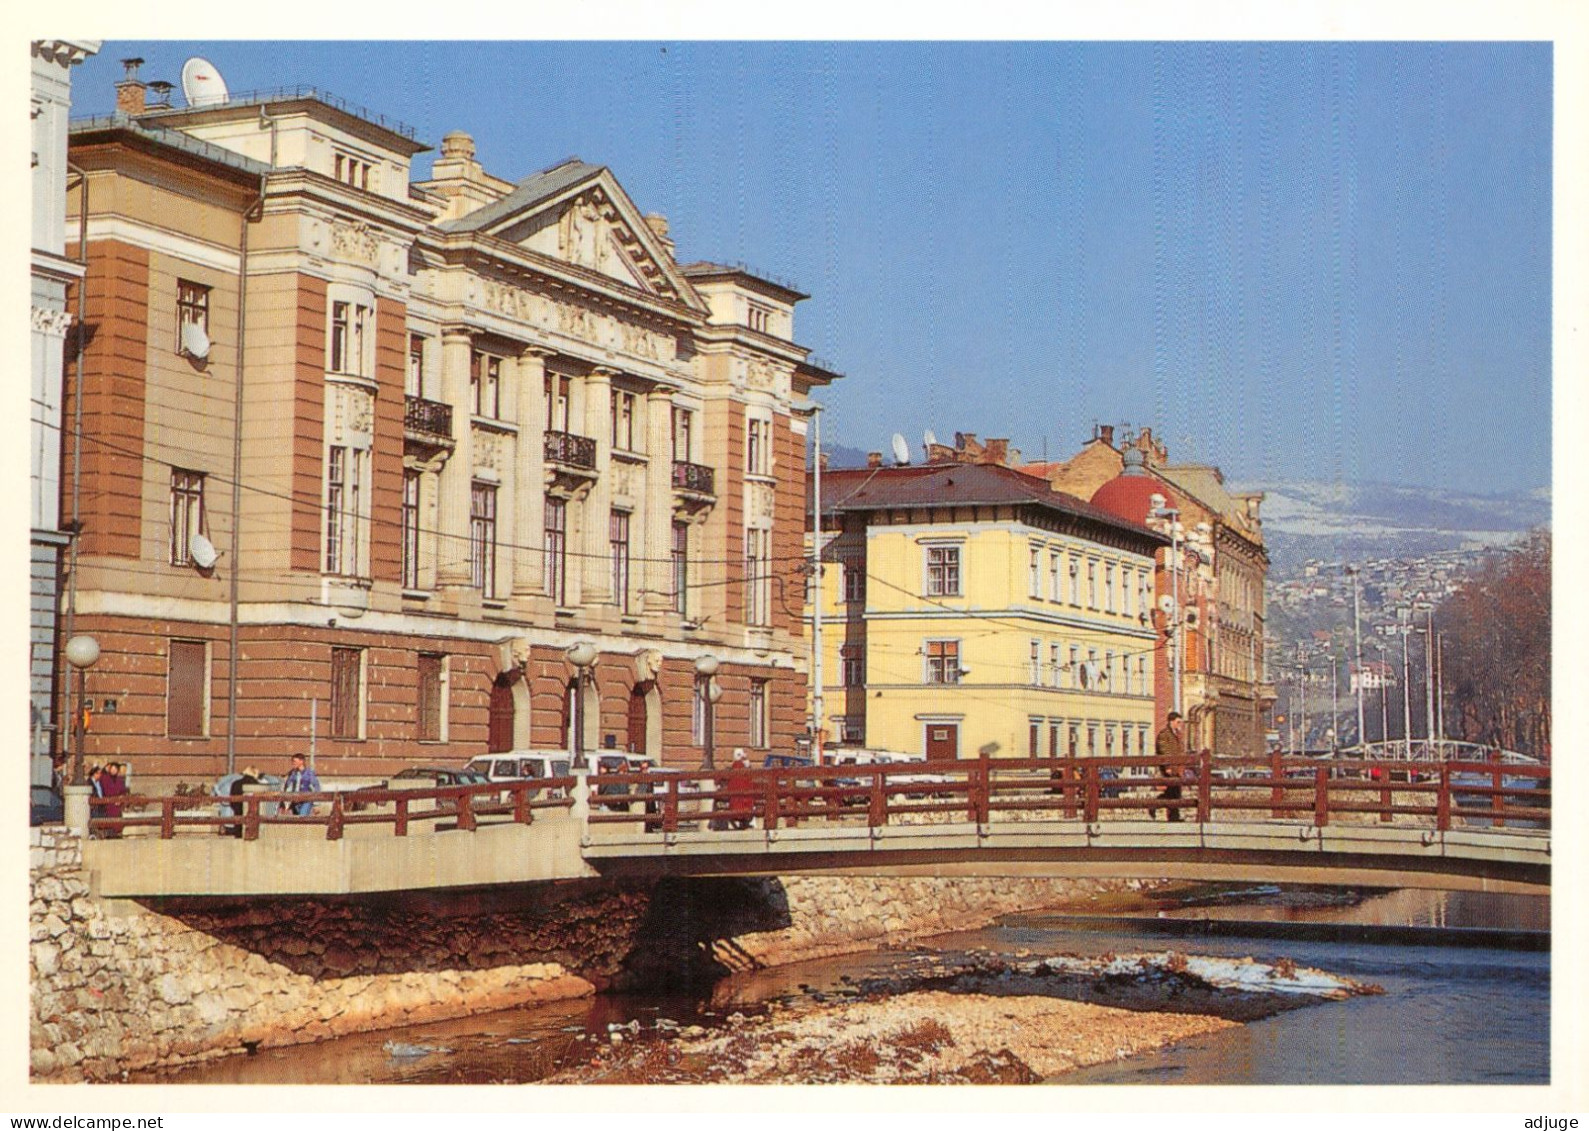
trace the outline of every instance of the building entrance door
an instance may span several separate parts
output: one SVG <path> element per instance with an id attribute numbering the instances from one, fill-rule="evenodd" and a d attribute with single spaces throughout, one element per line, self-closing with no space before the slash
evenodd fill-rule
<path id="1" fill-rule="evenodd" d="M 931 760 L 946 760 L 958 758 L 958 723 L 927 723 L 926 728 L 926 759 Z"/>
<path id="2" fill-rule="evenodd" d="M 515 711 L 510 675 L 498 675 L 491 689 L 489 703 L 488 751 L 495 753 L 513 750 Z"/>

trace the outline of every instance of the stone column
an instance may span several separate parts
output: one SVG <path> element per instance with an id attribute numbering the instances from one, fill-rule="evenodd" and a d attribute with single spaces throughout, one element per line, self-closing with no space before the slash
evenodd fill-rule
<path id="1" fill-rule="evenodd" d="M 473 465 L 470 381 L 472 337 L 466 329 L 448 329 L 442 336 L 441 400 L 452 406 L 455 447 L 439 475 L 436 554 L 438 588 L 467 587 L 471 581 L 469 563 L 469 521 Z"/>
<path id="2" fill-rule="evenodd" d="M 584 556 L 580 561 L 583 604 L 609 603 L 612 599 L 610 548 L 608 544 L 608 526 L 611 507 L 611 383 L 616 371 L 605 368 L 595 368 L 584 383 L 584 434 L 595 441 L 597 477 L 582 504 L 584 534 L 580 549 Z"/>
<path id="3" fill-rule="evenodd" d="M 673 607 L 671 567 L 672 477 L 671 419 L 673 387 L 659 384 L 646 395 L 646 441 L 648 460 L 644 498 L 642 554 L 645 559 L 643 567 L 643 583 L 647 593 L 644 612 L 666 612 Z"/>
<path id="4" fill-rule="evenodd" d="M 516 407 L 519 430 L 518 451 L 512 470 L 517 501 L 515 519 L 516 526 L 512 589 L 514 596 L 537 594 L 544 592 L 544 555 L 543 546 L 546 479 L 544 457 L 545 441 L 545 363 L 551 351 L 532 347 L 522 354 L 517 365 L 517 390 Z"/>

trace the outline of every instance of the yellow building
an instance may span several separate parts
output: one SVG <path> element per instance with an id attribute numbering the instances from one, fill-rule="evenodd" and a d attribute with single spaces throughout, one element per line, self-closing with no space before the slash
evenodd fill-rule
<path id="1" fill-rule="evenodd" d="M 1153 651 L 1161 645 L 1151 622 L 1155 551 L 1166 542 L 1160 535 L 1049 488 L 1046 482 L 999 465 L 941 465 L 831 470 L 822 475 L 823 632 L 821 717 L 828 743 L 926 753 L 929 758 L 1130 755 L 1151 753 L 1155 715 Z"/>

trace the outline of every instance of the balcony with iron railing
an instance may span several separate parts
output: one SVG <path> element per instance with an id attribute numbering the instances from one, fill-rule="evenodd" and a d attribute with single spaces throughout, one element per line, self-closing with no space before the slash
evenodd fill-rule
<path id="1" fill-rule="evenodd" d="M 672 485 L 674 489 L 705 496 L 715 496 L 715 476 L 713 467 L 688 462 L 675 460 L 672 465 Z"/>
<path id="2" fill-rule="evenodd" d="M 414 396 L 405 396 L 404 431 L 421 436 L 452 440 L 452 407 L 445 403 L 433 401 Z"/>
<path id="3" fill-rule="evenodd" d="M 545 434 L 544 456 L 547 462 L 587 471 L 594 471 L 596 466 L 596 441 L 588 437 L 549 429 Z"/>

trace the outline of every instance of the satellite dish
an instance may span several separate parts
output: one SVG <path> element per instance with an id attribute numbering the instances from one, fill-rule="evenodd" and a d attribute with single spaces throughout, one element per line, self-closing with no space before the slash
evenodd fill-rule
<path id="1" fill-rule="evenodd" d="M 929 428 L 923 432 L 923 445 L 929 448 L 933 446 L 937 445 L 938 441 L 933 431 Z"/>
<path id="2" fill-rule="evenodd" d="M 189 554 L 195 565 L 202 569 L 209 569 L 215 564 L 219 556 L 218 552 L 209 539 L 201 533 L 194 533 L 189 540 Z"/>
<path id="3" fill-rule="evenodd" d="M 229 92 L 217 68 L 202 57 L 191 57 L 184 65 L 181 72 L 181 83 L 185 99 L 189 107 L 195 108 L 225 104 L 229 99 Z"/>
<path id="4" fill-rule="evenodd" d="M 180 339 L 182 351 L 199 360 L 206 360 L 211 348 L 211 343 L 202 327 L 194 322 L 183 323 L 181 328 Z"/>
<path id="5" fill-rule="evenodd" d="M 894 458 L 896 464 L 901 466 L 908 465 L 910 461 L 910 450 L 902 435 L 896 432 L 892 438 L 892 450 Z"/>

